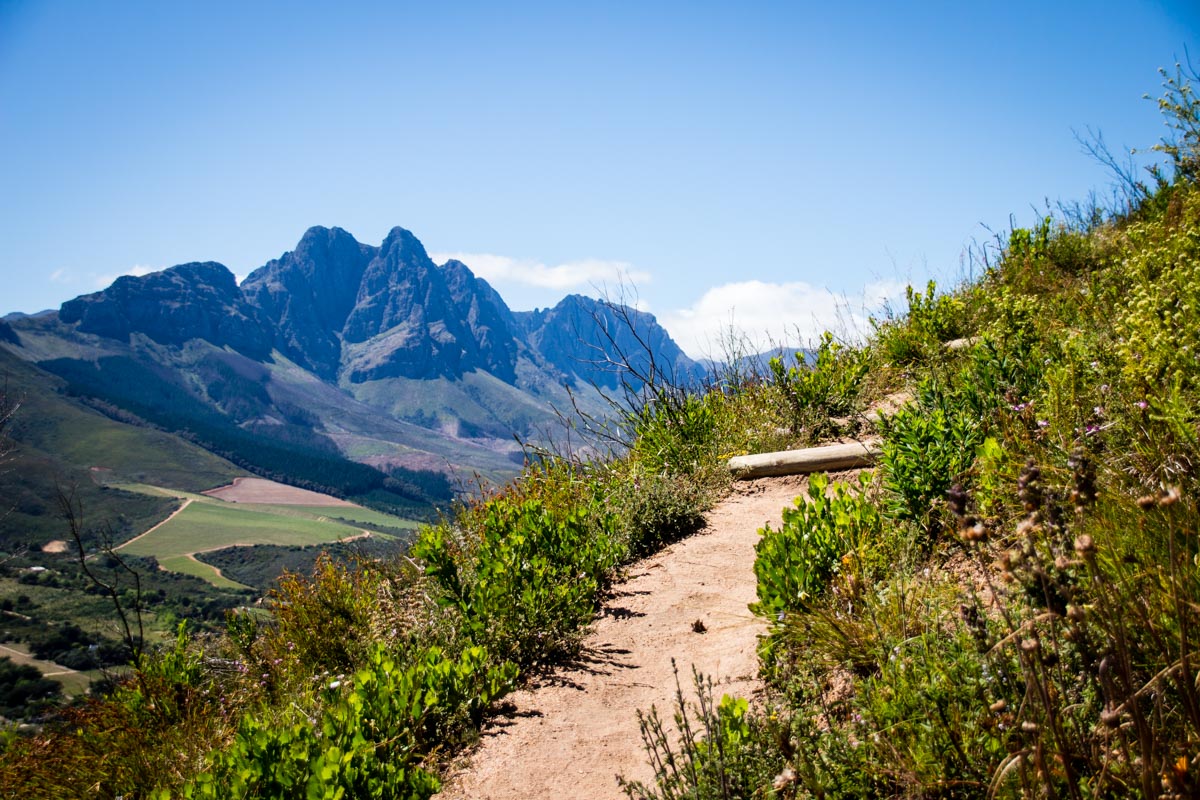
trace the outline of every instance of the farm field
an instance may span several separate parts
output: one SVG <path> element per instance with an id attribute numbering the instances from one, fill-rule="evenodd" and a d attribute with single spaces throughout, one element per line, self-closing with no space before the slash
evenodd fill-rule
<path id="1" fill-rule="evenodd" d="M 30 654 L 27 646 L 15 643 L 0 644 L 0 657 L 8 657 L 16 664 L 27 664 L 35 667 L 41 671 L 43 675 L 57 681 L 62 685 L 64 693 L 69 696 L 76 696 L 84 693 L 88 688 L 92 680 L 102 676 L 103 670 L 76 671 L 50 661 L 39 659 Z"/>
<path id="2" fill-rule="evenodd" d="M 221 588 L 245 588 L 241 584 L 224 577 L 217 569 L 194 558 L 195 554 L 239 546 L 268 545 L 306 547 L 327 544 L 367 535 L 394 539 L 390 532 L 417 527 L 417 523 L 354 505 L 301 505 L 228 502 L 199 494 L 137 484 L 122 487 L 148 494 L 176 496 L 185 504 L 168 519 L 120 547 L 121 552 L 139 556 L 154 556 L 162 569 L 195 576 Z M 368 534 L 367 528 L 383 529 Z"/>

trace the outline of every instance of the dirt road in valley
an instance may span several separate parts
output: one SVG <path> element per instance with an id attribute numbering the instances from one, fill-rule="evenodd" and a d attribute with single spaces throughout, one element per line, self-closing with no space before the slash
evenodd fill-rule
<path id="1" fill-rule="evenodd" d="M 765 628 L 746 608 L 757 598 L 753 564 L 758 529 L 768 522 L 778 527 L 782 509 L 804 490 L 801 478 L 775 478 L 743 483 L 708 515 L 706 529 L 631 567 L 628 580 L 618 586 L 586 641 L 584 657 L 579 665 L 562 669 L 533 688 L 511 695 L 515 711 L 494 721 L 485 730 L 479 748 L 466 758 L 437 797 L 443 800 L 536 800 L 554 798 L 623 799 L 615 775 L 647 781 L 652 777 L 642 746 L 636 713 L 656 705 L 665 722 L 671 720 L 675 681 L 671 666 L 674 658 L 685 693 L 692 698 L 692 665 L 713 679 L 716 694 L 750 695 L 757 689 L 756 637 Z"/>

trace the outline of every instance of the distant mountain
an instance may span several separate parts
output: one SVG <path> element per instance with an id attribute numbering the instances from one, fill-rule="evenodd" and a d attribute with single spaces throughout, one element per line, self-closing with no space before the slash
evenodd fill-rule
<path id="1" fill-rule="evenodd" d="M 514 313 L 488 283 L 458 260 L 436 265 L 412 232 L 396 227 L 379 246 L 364 245 L 340 228 L 313 227 L 287 252 L 251 273 L 239 287 L 229 269 L 215 262 L 188 263 L 142 277 L 121 276 L 109 288 L 65 302 L 57 313 L 6 317 L 0 328 L 0 347 L 58 377 L 63 391 L 119 418 L 177 433 L 247 470 L 342 493 L 384 491 L 382 480 L 355 471 L 357 461 L 409 486 L 427 471 L 504 478 L 515 473 L 524 455 L 515 440 L 536 437 L 558 420 L 553 408 L 570 408 L 569 388 L 577 403 L 601 405 L 593 386 L 609 391 L 654 369 L 685 382 L 701 373 L 650 314 L 573 295 L 550 309 Z"/>
<path id="2" fill-rule="evenodd" d="M 642 378 L 650 378 L 653 372 L 680 383 L 688 383 L 703 376 L 703 368 L 686 356 L 653 315 L 627 307 L 607 304 L 581 295 L 570 295 L 553 308 L 515 314 L 530 346 L 550 364 L 567 376 L 569 385 L 591 385 L 611 390 L 626 384 L 636 391 L 640 387 Z"/>

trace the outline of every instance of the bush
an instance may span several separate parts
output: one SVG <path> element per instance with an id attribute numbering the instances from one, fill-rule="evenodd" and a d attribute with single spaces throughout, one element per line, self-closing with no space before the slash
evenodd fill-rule
<path id="1" fill-rule="evenodd" d="M 573 508 L 552 508 L 537 500 L 502 495 L 484 502 L 470 515 L 477 526 L 456 528 L 446 523 L 426 529 L 413 547 L 412 555 L 424 562 L 427 574 L 436 580 L 440 593 L 439 603 L 456 611 L 468 640 L 485 646 L 498 658 L 529 667 L 573 654 L 581 630 L 597 609 L 599 585 L 622 558 L 610 519 L 594 503 Z"/>
<path id="2" fill-rule="evenodd" d="M 476 712 L 511 689 L 517 676 L 514 665 L 487 668 L 487 655 L 479 648 L 469 648 L 456 660 L 448 660 L 439 649 L 430 649 L 404 667 L 379 646 L 372 648 L 364 668 L 355 673 L 352 685 L 344 692 L 340 681 L 331 681 L 322 692 L 322 709 L 315 722 L 302 714 L 276 721 L 252 715 L 244 716 L 231 745 L 214 756 L 209 769 L 175 795 L 186 798 L 366 798 L 383 797 L 428 798 L 440 789 L 438 780 L 421 766 L 420 759 L 439 743 L 427 733 L 438 728 L 435 718 L 465 707 Z M 170 800 L 171 792 L 156 793 L 156 800 Z"/>
<path id="3" fill-rule="evenodd" d="M 774 383 L 791 410 L 790 426 L 793 434 L 800 434 L 806 441 L 815 442 L 836 436 L 853 429 L 852 420 L 840 420 L 836 418 L 847 418 L 859 411 L 862 384 L 869 368 L 865 351 L 836 343 L 829 332 L 822 335 L 812 366 L 807 365 L 803 353 L 796 353 L 794 365 L 785 368 L 782 358 L 774 356 L 769 363 Z"/>
<path id="4" fill-rule="evenodd" d="M 828 480 L 822 473 L 811 476 L 808 483 L 808 499 L 796 498 L 795 507 L 783 510 L 783 524 L 777 532 L 768 525 L 760 531 L 762 537 L 756 546 L 755 572 L 758 583 L 758 603 L 751 607 L 755 613 L 773 619 L 781 618 L 783 614 L 807 609 L 825 590 L 831 578 L 838 570 L 843 556 L 856 547 L 860 539 L 880 532 L 881 520 L 873 504 L 864 495 L 870 479 L 866 473 L 861 473 L 859 492 L 851 492 L 846 484 L 834 484 L 831 497 L 827 492 Z"/>

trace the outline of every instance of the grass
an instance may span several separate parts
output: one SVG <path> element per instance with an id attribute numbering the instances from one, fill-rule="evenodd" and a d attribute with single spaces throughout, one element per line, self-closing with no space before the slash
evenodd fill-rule
<path id="1" fill-rule="evenodd" d="M 371 530 L 374 537 L 391 538 L 399 531 L 415 531 L 419 523 L 367 508 L 352 506 L 312 506 L 242 503 L 229 503 L 199 494 L 144 484 L 124 484 L 120 488 L 149 495 L 191 500 L 187 508 L 151 532 L 120 548 L 123 553 L 155 557 L 162 569 L 198 577 L 219 588 L 241 589 L 249 587 L 225 577 L 213 566 L 193 558 L 194 554 L 238 546 L 265 545 L 310 547 L 342 541 L 362 535 L 364 529 Z"/>
<path id="2" fill-rule="evenodd" d="M 237 545 L 262 544 L 306 546 L 333 542 L 359 535 L 361 530 L 342 523 L 320 519 L 315 513 L 310 516 L 288 515 L 205 499 L 195 501 L 180 513 L 150 533 L 122 547 L 121 552 L 158 558 L 161 563 L 164 559 Z"/>

